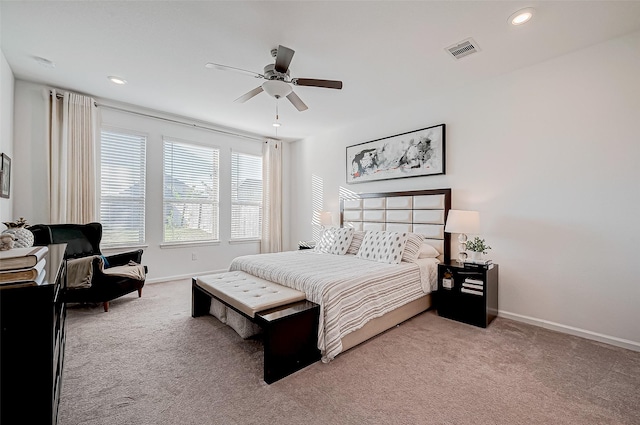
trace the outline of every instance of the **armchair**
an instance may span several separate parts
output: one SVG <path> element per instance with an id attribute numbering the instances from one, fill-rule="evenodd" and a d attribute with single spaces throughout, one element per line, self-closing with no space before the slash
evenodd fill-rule
<path id="1" fill-rule="evenodd" d="M 143 251 L 142 249 L 109 256 L 102 256 L 100 245 L 102 234 L 102 225 L 98 223 L 89 223 L 87 224 L 39 224 L 27 227 L 34 235 L 34 245 L 46 245 L 58 243 L 66 243 L 65 259 L 69 260 L 85 258 L 91 262 L 91 270 L 89 282 L 80 288 L 70 284 L 63 290 L 63 298 L 65 302 L 90 303 L 103 303 L 104 312 L 108 312 L 110 301 L 137 290 L 140 298 L 148 267 L 143 266 L 144 270 L 142 276 L 132 277 L 124 273 L 110 273 L 109 269 L 123 271 L 140 267 Z M 130 266 L 132 260 L 136 265 Z M 87 257 L 92 257 L 90 261 Z"/>

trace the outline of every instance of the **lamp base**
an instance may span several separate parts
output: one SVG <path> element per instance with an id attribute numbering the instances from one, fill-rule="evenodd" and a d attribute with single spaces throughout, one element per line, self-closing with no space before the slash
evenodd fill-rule
<path id="1" fill-rule="evenodd" d="M 463 263 L 468 258 L 468 254 L 466 252 L 466 247 L 467 235 L 463 233 L 462 233 L 458 235 L 458 240 L 459 244 L 458 247 L 459 251 L 458 258 L 458 262 Z"/>

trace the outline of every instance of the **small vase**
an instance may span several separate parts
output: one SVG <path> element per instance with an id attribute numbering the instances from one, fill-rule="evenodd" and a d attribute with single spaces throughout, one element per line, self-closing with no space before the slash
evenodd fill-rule
<path id="1" fill-rule="evenodd" d="M 472 251 L 471 252 L 471 259 L 474 261 L 478 261 L 482 260 L 482 252 Z"/>

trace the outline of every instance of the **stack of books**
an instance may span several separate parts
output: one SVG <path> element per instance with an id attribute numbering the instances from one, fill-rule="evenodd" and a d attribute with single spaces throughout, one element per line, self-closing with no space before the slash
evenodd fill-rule
<path id="1" fill-rule="evenodd" d="M 465 278 L 465 279 L 462 285 L 461 292 L 482 296 L 484 292 L 484 281 L 470 278 Z"/>
<path id="2" fill-rule="evenodd" d="M 16 248 L 4 251 L 0 251 L 0 287 L 6 287 L 16 285 L 38 285 L 42 283 L 46 274 L 46 260 L 45 256 L 48 251 L 48 246 L 36 246 L 38 247 Z"/>
<path id="3" fill-rule="evenodd" d="M 465 258 L 464 263 L 477 264 L 485 265 L 492 264 L 492 260 L 490 259 L 484 259 L 476 260 L 470 259 L 466 259 Z"/>

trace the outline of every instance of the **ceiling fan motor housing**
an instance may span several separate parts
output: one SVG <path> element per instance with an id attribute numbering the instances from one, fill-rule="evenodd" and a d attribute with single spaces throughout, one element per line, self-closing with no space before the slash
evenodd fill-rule
<path id="1" fill-rule="evenodd" d="M 272 80 L 274 80 L 287 81 L 289 76 L 289 70 L 287 69 L 286 73 L 282 73 L 275 70 L 275 64 L 269 64 L 264 67 L 264 75 L 265 79 Z"/>

